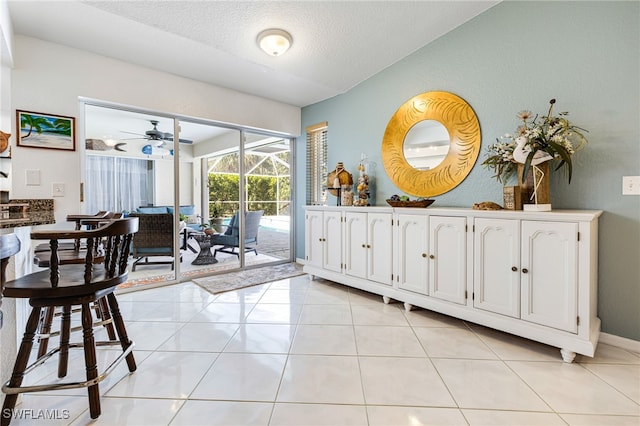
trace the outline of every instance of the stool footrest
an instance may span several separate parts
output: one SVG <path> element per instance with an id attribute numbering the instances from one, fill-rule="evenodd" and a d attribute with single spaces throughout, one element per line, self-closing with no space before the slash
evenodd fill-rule
<path id="1" fill-rule="evenodd" d="M 2 392 L 6 394 L 12 394 L 47 391 L 80 388 L 85 388 L 99 383 L 105 379 L 115 368 L 119 364 L 131 353 L 135 345 L 134 341 L 130 341 L 129 345 L 123 351 L 105 370 L 94 379 L 80 382 L 68 382 L 27 386 L 9 387 L 9 381 L 5 382 L 2 387 Z M 49 358 L 59 352 L 61 348 L 54 348 L 46 354 L 39 358 L 26 368 L 24 374 L 25 375 L 44 363 Z M 96 346 L 120 345 L 120 341 L 115 340 L 103 341 L 96 342 Z M 84 347 L 83 343 L 71 343 L 68 348 Z"/>

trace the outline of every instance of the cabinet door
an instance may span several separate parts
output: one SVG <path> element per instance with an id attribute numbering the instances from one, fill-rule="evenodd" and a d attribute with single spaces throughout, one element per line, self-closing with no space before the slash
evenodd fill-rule
<path id="1" fill-rule="evenodd" d="M 323 221 L 323 233 L 325 242 L 323 248 L 323 267 L 326 269 L 338 272 L 342 272 L 342 216 L 341 212 L 324 212 Z"/>
<path id="2" fill-rule="evenodd" d="M 367 216 L 367 278 L 380 283 L 388 285 L 392 284 L 392 259 L 393 253 L 392 246 L 393 242 L 392 233 L 392 215 L 389 213 L 368 213 Z"/>
<path id="3" fill-rule="evenodd" d="M 429 222 L 429 242 L 430 252 L 429 257 L 430 261 L 429 272 L 429 296 L 465 305 L 466 277 L 466 217 L 447 217 L 431 216 Z"/>
<path id="4" fill-rule="evenodd" d="M 305 217 L 305 242 L 306 260 L 310 265 L 318 267 L 323 267 L 323 250 L 324 246 L 323 219 L 323 213 L 320 211 L 307 211 Z"/>
<path id="5" fill-rule="evenodd" d="M 522 319 L 539 324 L 572 332 L 577 332 L 577 279 L 578 223 L 566 223 L 522 221 L 522 257 L 521 261 L 522 295 L 522 304 L 521 309 Z"/>
<path id="6" fill-rule="evenodd" d="M 428 217 L 421 215 L 406 215 L 402 214 L 398 216 L 398 272 L 398 284 L 399 288 L 412 291 L 423 294 L 428 294 L 428 254 L 429 250 L 428 243 Z"/>
<path id="7" fill-rule="evenodd" d="M 475 226 L 474 239 L 474 289 L 473 306 L 477 308 L 517 318 L 520 316 L 520 236 L 518 220 L 489 219 L 477 218 L 474 222 Z"/>
<path id="8" fill-rule="evenodd" d="M 347 212 L 345 216 L 345 274 L 367 279 L 367 256 L 368 252 L 367 223 L 367 213 L 353 212 Z"/>

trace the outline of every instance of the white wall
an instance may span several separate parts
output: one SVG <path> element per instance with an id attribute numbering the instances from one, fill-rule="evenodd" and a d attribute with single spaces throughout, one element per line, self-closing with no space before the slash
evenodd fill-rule
<path id="1" fill-rule="evenodd" d="M 82 97 L 101 100 L 150 110 L 219 121 L 294 135 L 300 134 L 300 108 L 187 79 L 101 56 L 28 37 L 17 35 L 14 40 L 14 67 L 11 77 L 11 117 L 15 117 L 15 109 L 78 117 L 80 113 L 78 97 Z M 64 219 L 66 214 L 81 211 L 80 194 L 80 155 L 78 149 L 74 152 L 15 147 L 15 138 L 12 136 L 13 154 L 12 164 L 14 177 L 11 190 L 11 198 L 51 198 L 51 182 L 65 183 L 66 193 L 64 197 L 55 197 L 57 227 L 65 226 Z M 40 170 L 42 184 L 38 186 L 25 186 L 25 173 L 27 169 Z M 82 129 L 77 127 L 77 147 L 81 141 Z"/>
<path id="2" fill-rule="evenodd" d="M 169 159 L 160 160 L 156 159 L 154 162 L 155 196 L 155 205 L 173 205 L 173 195 L 174 167 L 173 162 Z M 180 194 L 179 205 L 189 205 L 194 204 L 194 178 L 199 180 L 199 176 L 195 178 L 193 172 L 194 168 L 192 163 L 181 163 L 179 169 L 180 189 Z"/>
<path id="3" fill-rule="evenodd" d="M 12 35 L 7 5 L 5 1 L 0 1 L 0 130 L 12 134 L 11 103 L 11 92 L 10 88 L 11 77 Z M 2 303 L 2 310 L 5 323 L 0 331 L 0 382 L 8 379 L 12 370 L 17 349 L 15 320 L 16 312 L 16 304 L 14 299 L 5 299 Z M 0 190 L 6 190 L 10 189 L 11 173 L 9 179 L 0 177 Z M 10 160 L 4 159 L 0 161 L 0 170 L 10 173 Z M 12 275 L 12 271 L 8 271 L 8 276 Z"/>

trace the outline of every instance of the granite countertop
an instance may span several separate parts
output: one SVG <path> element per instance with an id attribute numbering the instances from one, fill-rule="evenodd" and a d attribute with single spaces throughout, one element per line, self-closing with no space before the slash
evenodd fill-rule
<path id="1" fill-rule="evenodd" d="M 53 204 L 53 199 L 22 199 L 20 200 L 10 200 L 8 204 L 3 204 L 0 217 L 0 228 L 10 228 L 50 224 L 55 223 Z M 29 204 L 24 214 L 22 204 Z M 11 204 L 17 204 L 12 208 Z"/>

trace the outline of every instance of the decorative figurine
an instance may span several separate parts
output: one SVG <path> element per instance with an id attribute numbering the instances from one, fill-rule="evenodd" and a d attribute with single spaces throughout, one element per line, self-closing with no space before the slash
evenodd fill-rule
<path id="1" fill-rule="evenodd" d="M 337 197 L 336 205 L 341 205 L 341 197 L 342 185 L 346 186 L 350 190 L 353 183 L 353 177 L 348 171 L 344 169 L 344 166 L 342 162 L 338 162 L 335 169 L 327 175 L 327 188 L 329 192 L 333 195 Z"/>

